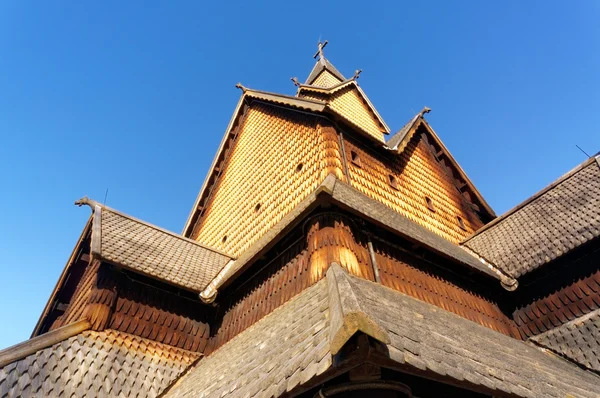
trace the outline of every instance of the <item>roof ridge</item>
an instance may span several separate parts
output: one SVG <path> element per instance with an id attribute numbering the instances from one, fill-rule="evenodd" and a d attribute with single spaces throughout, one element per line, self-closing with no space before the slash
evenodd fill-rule
<path id="1" fill-rule="evenodd" d="M 217 249 L 200 244 L 199 242 L 163 228 L 127 214 L 105 205 L 87 197 L 83 197 L 75 202 L 76 206 L 88 205 L 94 212 L 94 207 L 98 206 L 103 209 L 138 223 L 169 235 L 202 248 L 224 256 L 233 259 L 232 256 Z"/>
<path id="2" fill-rule="evenodd" d="M 334 355 L 338 353 L 355 333 L 360 332 L 370 336 L 384 344 L 391 344 L 390 336 L 382 325 L 370 316 L 361 303 L 365 301 L 364 295 L 356 289 L 352 281 L 348 272 L 337 263 L 334 262 L 330 264 L 326 274 L 328 288 L 330 320 L 329 340 L 331 353 Z"/>
<path id="3" fill-rule="evenodd" d="M 245 93 L 248 94 L 252 95 L 254 93 L 272 96 L 284 98 L 294 100 L 298 100 L 306 102 L 315 103 L 313 104 L 325 105 L 326 103 L 327 102 L 314 99 L 300 97 L 287 95 L 278 93 L 259 90 L 250 89 L 246 89 Z"/>
<path id="4" fill-rule="evenodd" d="M 322 92 L 330 94 L 340 89 L 345 85 L 351 82 L 355 81 L 352 77 L 351 79 L 347 79 L 343 81 L 336 85 L 329 87 L 324 87 L 316 86 L 308 84 L 300 84 L 298 87 L 298 91 L 302 90 L 303 89 L 310 91 Z"/>
<path id="5" fill-rule="evenodd" d="M 503 214 L 482 227 L 466 238 L 459 242 L 461 246 L 467 243 L 481 233 L 501 223 L 507 219 L 512 215 L 548 192 L 556 188 L 587 167 L 595 161 L 600 168 L 600 158 L 596 156 L 589 158 L 572 169 L 522 202 L 513 207 Z"/>
<path id="6" fill-rule="evenodd" d="M 0 351 L 0 368 L 16 361 L 24 358 L 38 351 L 49 347 L 66 340 L 91 328 L 90 322 L 86 319 L 82 319 L 77 321 L 53 330 L 35 337 L 26 340 L 4 349 Z"/>
<path id="7" fill-rule="evenodd" d="M 414 116 L 406 123 L 395 133 L 387 140 L 386 145 L 392 150 L 398 150 L 398 146 L 403 142 L 407 134 L 412 128 L 416 122 L 420 119 L 420 113 Z M 394 146 L 389 146 L 391 142 Z"/>

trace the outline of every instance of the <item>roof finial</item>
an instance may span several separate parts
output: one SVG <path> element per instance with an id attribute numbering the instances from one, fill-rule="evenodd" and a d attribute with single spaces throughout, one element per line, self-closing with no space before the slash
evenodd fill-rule
<path id="1" fill-rule="evenodd" d="M 320 60 L 325 58 L 323 52 L 323 50 L 328 43 L 328 42 L 326 39 L 323 43 L 319 41 L 318 44 L 318 50 L 313 57 L 314 58 L 316 59 L 318 56 Z"/>
<path id="2" fill-rule="evenodd" d="M 294 85 L 298 87 L 299 86 L 302 84 L 298 81 L 297 77 L 292 77 L 291 80 L 293 81 Z"/>
<path id="3" fill-rule="evenodd" d="M 245 93 L 247 89 L 247 88 L 242 85 L 241 83 L 237 83 L 235 87 L 242 90 Z"/>
<path id="4" fill-rule="evenodd" d="M 424 115 L 425 114 L 430 112 L 431 110 L 431 108 L 427 107 L 426 105 L 419 113 L 419 114 L 422 118 Z"/>
<path id="5" fill-rule="evenodd" d="M 355 70 L 354 76 L 353 76 L 352 80 L 354 80 L 358 79 L 360 74 L 361 74 L 362 70 L 363 69 L 358 69 L 360 70 Z"/>

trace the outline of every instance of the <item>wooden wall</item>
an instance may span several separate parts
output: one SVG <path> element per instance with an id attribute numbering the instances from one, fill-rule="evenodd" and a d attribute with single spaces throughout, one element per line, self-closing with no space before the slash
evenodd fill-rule
<path id="1" fill-rule="evenodd" d="M 193 238 L 208 246 L 216 248 L 236 257 L 262 236 L 314 190 L 330 172 L 342 178 L 342 168 L 337 134 L 323 119 L 309 114 L 282 109 L 254 101 L 246 110 L 230 152 L 224 162 L 222 174 L 209 189 L 212 193 L 194 229 Z"/>
<path id="2" fill-rule="evenodd" d="M 329 264 L 337 262 L 353 275 L 375 282 L 374 268 L 369 255 L 367 232 L 375 233 L 372 239 L 377 266 L 382 284 L 398 291 L 434 305 L 504 334 L 519 338 L 519 334 L 512 320 L 500 308 L 493 293 L 500 289 L 499 282 L 489 281 L 498 285 L 492 288 L 480 286 L 466 278 L 459 277 L 449 262 L 436 257 L 437 264 L 433 264 L 410 252 L 412 245 L 396 237 L 391 237 L 395 244 L 376 237 L 382 235 L 375 228 L 352 216 L 333 208 L 327 211 L 311 215 L 294 233 L 293 238 L 287 237 L 286 242 L 276 246 L 265 258 L 254 264 L 232 285 L 222 292 L 210 349 L 218 348 L 306 288 L 324 277 Z"/>
<path id="3" fill-rule="evenodd" d="M 213 317 L 213 309 L 200 302 L 195 294 L 181 291 L 173 287 L 124 271 L 118 271 L 108 264 L 93 260 L 86 268 L 78 282 L 73 294 L 63 315 L 55 319 L 49 328 L 51 330 L 87 318 L 95 330 L 113 329 L 192 351 L 203 352 L 207 344 L 210 334 L 209 319 Z"/>
<path id="4" fill-rule="evenodd" d="M 428 141 L 424 126 L 420 126 L 405 150 L 399 155 L 368 142 L 356 132 L 344 133 L 345 158 L 342 153 L 339 127 L 319 117 L 254 101 L 247 106 L 237 128 L 229 140 L 225 158 L 218 166 L 219 177 L 212 178 L 201 205 L 201 213 L 194 226 L 192 237 L 202 243 L 237 257 L 304 199 L 331 173 L 341 180 L 347 181 L 358 190 L 445 238 L 456 243 L 468 236 L 484 224 L 466 194 L 459 192 L 453 170 L 438 155 L 439 149 Z"/>
<path id="5" fill-rule="evenodd" d="M 449 171 L 435 156 L 423 132 L 423 128 L 416 132 L 408 145 L 400 155 L 384 155 L 368 148 L 352 140 L 346 139 L 345 146 L 351 185 L 368 196 L 386 205 L 396 211 L 448 240 L 456 243 L 472 233 L 484 224 L 457 189 L 453 177 L 449 175 Z M 430 198 L 434 210 L 429 209 L 426 198 Z M 459 225 L 458 216 L 462 218 L 465 225 L 464 229 Z M 353 151 L 358 157 L 358 161 L 352 161 Z M 391 184 L 390 176 L 394 178 L 396 187 Z"/>

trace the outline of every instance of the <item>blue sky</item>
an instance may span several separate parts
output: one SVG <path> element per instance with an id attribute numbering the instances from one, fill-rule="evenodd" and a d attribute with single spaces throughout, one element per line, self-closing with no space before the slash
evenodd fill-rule
<path id="1" fill-rule="evenodd" d="M 350 77 L 355 69 L 364 69 L 359 82 L 392 130 L 397 130 L 426 104 L 433 109 L 427 119 L 491 205 L 499 215 L 586 159 L 575 144 L 592 154 L 600 150 L 600 23 L 600 3 L 593 1 L 531 1 L 493 2 L 489 1 L 321 2 L 215 2 L 181 1 L 33 2 L 10 0 L 0 2 L 0 205 L 3 213 L 0 223 L 0 349 L 28 338 L 89 215 L 89 209 L 73 207 L 73 201 L 85 195 L 102 201 L 108 188 L 107 205 L 180 233 L 241 92 L 233 87 L 238 81 L 251 88 L 293 94 L 292 75 L 304 80 L 312 67 L 318 38 L 329 40 L 325 54 L 340 71 Z"/>

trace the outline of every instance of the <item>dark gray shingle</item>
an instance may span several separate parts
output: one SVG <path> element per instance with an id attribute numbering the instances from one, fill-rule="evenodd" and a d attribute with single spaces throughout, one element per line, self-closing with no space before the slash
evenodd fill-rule
<path id="1" fill-rule="evenodd" d="M 600 372 L 600 310 L 596 310 L 581 317 L 577 318 L 558 327 L 541 334 L 532 337 L 531 340 L 586 367 L 594 370 Z"/>
<path id="2" fill-rule="evenodd" d="M 517 278 L 567 253 L 592 239 L 600 236 L 600 168 L 597 159 L 592 158 L 579 167 L 528 200 L 486 226 L 465 241 L 463 245 L 512 276 Z"/>

